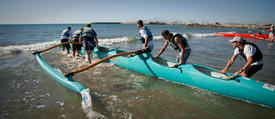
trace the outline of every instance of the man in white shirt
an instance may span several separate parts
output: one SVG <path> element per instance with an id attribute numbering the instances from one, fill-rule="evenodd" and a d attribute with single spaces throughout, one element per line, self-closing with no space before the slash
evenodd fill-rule
<path id="1" fill-rule="evenodd" d="M 143 45 L 143 50 L 150 52 L 152 52 L 153 48 L 154 48 L 153 37 L 153 36 L 150 29 L 148 27 L 144 26 L 143 22 L 142 20 L 138 20 L 137 22 L 137 26 L 139 29 L 140 36 L 139 37 L 140 40 Z"/>
<path id="2" fill-rule="evenodd" d="M 249 77 L 250 77 L 253 75 L 263 67 L 263 60 L 262 62 L 263 56 L 261 52 L 257 46 L 253 43 L 249 43 L 245 41 L 245 40 L 240 37 L 235 37 L 229 42 L 232 42 L 232 45 L 235 49 L 234 54 L 228 62 L 226 66 L 223 70 L 220 71 L 223 73 L 225 73 L 228 69 L 234 62 L 238 55 L 241 55 L 246 61 L 246 63 L 239 71 L 235 72 L 235 75 L 238 74 L 242 76 Z"/>
<path id="3" fill-rule="evenodd" d="M 68 42 L 69 42 L 69 39 L 71 39 L 73 35 L 71 31 L 71 27 L 69 26 L 68 25 L 67 29 L 63 30 L 61 34 L 61 38 L 59 39 L 61 39 L 61 43 Z M 67 53 L 68 54 L 69 54 L 70 44 L 65 44 L 67 45 L 63 45 L 63 52 L 65 49 L 66 47 Z"/>

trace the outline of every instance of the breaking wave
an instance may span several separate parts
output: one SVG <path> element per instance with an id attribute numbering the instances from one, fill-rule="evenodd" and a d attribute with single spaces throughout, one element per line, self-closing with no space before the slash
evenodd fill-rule
<path id="1" fill-rule="evenodd" d="M 47 48 L 56 44 L 58 43 L 56 41 L 52 41 L 50 42 L 38 43 L 34 44 L 24 45 L 8 46 L 4 47 L 0 47 L 0 56 L 12 55 L 19 54 L 26 51 L 30 51 L 41 50 Z"/>
<path id="2" fill-rule="evenodd" d="M 0 47 L 0 56 L 13 55 L 19 54 L 23 52 L 32 51 L 40 50 L 45 49 L 47 48 L 55 45 L 58 44 L 58 41 L 52 41 L 50 42 L 38 43 L 26 45 L 16 45 L 12 46 Z M 139 42 L 139 40 L 135 37 L 120 37 L 116 38 L 111 38 L 99 39 L 99 45 L 109 45 L 117 43 L 128 42 Z M 215 33 L 193 33 L 189 34 L 183 34 L 184 37 L 191 38 L 197 38 L 212 37 L 216 36 Z M 161 34 L 160 36 L 154 36 L 154 40 L 158 40 L 162 39 L 162 38 Z"/>

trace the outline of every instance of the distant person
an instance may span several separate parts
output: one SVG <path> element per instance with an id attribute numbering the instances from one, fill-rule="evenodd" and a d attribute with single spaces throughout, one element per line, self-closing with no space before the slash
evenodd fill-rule
<path id="1" fill-rule="evenodd" d="M 250 77 L 256 73 L 258 71 L 262 69 L 263 65 L 263 55 L 258 47 L 253 43 L 245 42 L 247 41 L 240 37 L 235 37 L 229 42 L 232 42 L 232 45 L 235 49 L 234 54 L 228 62 L 225 68 L 222 70 L 220 71 L 223 73 L 227 72 L 228 68 L 233 64 L 238 55 L 242 56 L 246 61 L 246 63 L 239 71 L 235 72 L 235 75 L 238 74 L 242 76 L 249 77 Z"/>
<path id="2" fill-rule="evenodd" d="M 68 25 L 67 29 L 63 30 L 61 34 L 61 43 L 68 42 L 69 42 L 69 39 L 73 37 L 72 36 L 71 27 L 69 26 Z M 62 45 L 63 47 L 63 52 L 65 49 L 66 47 L 67 53 L 68 54 L 69 54 L 70 44 L 65 44 L 67 45 Z"/>
<path id="3" fill-rule="evenodd" d="M 259 35 L 263 36 L 263 35 L 259 30 L 258 33 L 255 35 Z"/>
<path id="4" fill-rule="evenodd" d="M 80 41 L 80 38 L 82 35 L 83 28 L 79 28 L 81 29 L 77 30 L 73 33 L 73 37 L 72 42 L 78 43 L 82 43 Z M 72 58 L 75 58 L 75 55 L 79 56 L 79 52 L 81 49 L 82 45 L 80 44 L 72 44 Z"/>
<path id="5" fill-rule="evenodd" d="M 162 34 L 163 38 L 167 41 L 165 43 L 160 50 L 159 53 L 155 56 L 156 58 L 160 56 L 166 49 L 169 43 L 173 49 L 179 51 L 179 53 L 176 60 L 178 60 L 176 61 L 180 63 L 178 64 L 186 64 L 187 60 L 191 53 L 191 49 L 189 45 L 188 46 L 188 42 L 187 39 L 180 34 L 173 34 L 171 33 L 167 30 L 163 30 Z"/>
<path id="6" fill-rule="evenodd" d="M 274 28 L 274 24 L 273 26 L 272 24 L 269 30 L 270 34 L 269 32 L 269 42 L 273 42 L 275 30 Z"/>
<path id="7" fill-rule="evenodd" d="M 258 32 L 255 36 L 255 37 L 260 39 L 265 40 L 265 36 L 259 31 Z M 264 39 L 261 38 L 262 36 L 263 38 Z"/>
<path id="8" fill-rule="evenodd" d="M 140 34 L 139 38 L 141 42 L 143 45 L 143 50 L 150 52 L 152 52 L 153 48 L 154 48 L 153 37 L 151 30 L 146 26 L 145 27 L 142 20 L 138 20 L 137 22 L 137 26 L 139 29 L 139 34 Z"/>
<path id="9" fill-rule="evenodd" d="M 94 48 L 94 47 L 98 47 L 98 41 L 96 32 L 92 29 L 91 24 L 87 24 L 86 27 L 84 27 L 82 34 L 81 41 L 83 44 L 84 50 L 85 48 L 86 59 L 87 59 L 89 64 L 91 64 L 91 58 L 92 52 Z"/>

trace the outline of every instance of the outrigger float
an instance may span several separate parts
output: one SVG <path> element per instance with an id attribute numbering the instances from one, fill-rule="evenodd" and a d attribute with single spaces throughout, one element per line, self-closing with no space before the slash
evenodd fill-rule
<path id="1" fill-rule="evenodd" d="M 253 39 L 260 40 L 269 40 L 269 35 L 267 34 L 253 34 L 245 33 L 247 34 L 235 33 L 216 33 L 215 32 L 216 36 L 225 37 L 234 37 L 239 36 L 240 37 Z M 275 38 L 273 39 L 274 41 L 275 39 Z"/>
<path id="2" fill-rule="evenodd" d="M 124 50 L 118 49 L 109 50 L 108 48 L 100 46 L 100 47 L 94 49 L 93 54 L 97 55 L 101 60 L 95 63 L 81 69 L 70 72 L 65 74 L 66 78 L 57 72 L 45 71 L 54 77 L 57 75 L 67 80 L 74 75 L 82 71 L 92 67 L 104 61 L 110 62 L 115 64 L 118 66 L 125 68 L 157 78 L 166 80 L 189 86 L 195 87 L 225 96 L 257 104 L 268 107 L 275 108 L 275 86 L 267 83 L 262 82 L 249 78 L 241 76 L 236 76 L 231 73 L 222 74 L 218 70 L 204 66 L 196 64 L 191 64 L 179 65 L 175 62 L 164 58 L 157 58 L 153 57 L 150 53 L 143 53 L 139 51 L 129 52 Z M 39 54 L 37 54 L 36 57 L 42 68 L 45 67 L 51 67 L 49 66 L 44 66 L 45 62 L 43 60 L 41 63 Z M 129 54 L 137 54 L 130 56 L 129 58 Z M 75 85 L 74 83 L 68 83 L 71 85 Z M 85 53 L 82 50 L 81 53 Z M 69 86 L 65 85 L 67 87 L 73 87 Z"/>
<path id="3" fill-rule="evenodd" d="M 81 103 L 85 113 L 89 113 L 91 111 L 92 107 L 92 101 L 90 93 L 90 91 L 87 87 L 85 90 L 85 87 L 79 83 L 74 80 L 73 80 L 72 76 L 66 76 L 66 77 L 60 72 L 56 70 L 46 63 L 40 55 L 42 53 L 62 45 L 69 44 L 72 42 L 68 42 L 66 43 L 62 43 L 46 49 L 45 50 L 37 51 L 36 51 L 31 54 L 35 55 L 37 61 L 40 65 L 43 70 L 62 85 L 79 94 L 82 96 L 82 101 Z M 137 53 L 142 52 L 140 51 L 134 51 L 132 52 L 122 53 L 117 55 L 109 56 L 111 57 L 104 58 L 106 56 L 104 52 L 104 54 L 100 53 L 98 53 L 99 58 L 102 58 L 103 59 L 89 66 L 85 67 L 77 72 L 76 73 L 87 70 L 88 69 L 104 61 L 107 61 L 108 59 L 122 55 Z M 80 52 L 83 56 L 84 54 L 84 49 L 83 48 Z M 78 44 L 80 43 L 76 43 L 74 44 Z M 96 47 L 95 49 L 97 49 Z"/>
<path id="4" fill-rule="evenodd" d="M 81 95 L 82 97 L 82 102 L 81 102 L 83 110 L 85 111 L 92 107 L 92 102 L 90 94 L 90 90 L 87 88 L 86 90 L 84 86 L 79 83 L 75 81 L 74 81 L 72 77 L 64 77 L 64 75 L 60 72 L 56 70 L 49 65 L 44 61 L 40 55 L 40 53 L 47 51 L 51 49 L 59 46 L 63 44 L 60 44 L 42 51 L 37 51 L 32 54 L 35 55 L 37 61 L 40 65 L 43 70 L 53 78 L 57 81 L 64 86 Z"/>

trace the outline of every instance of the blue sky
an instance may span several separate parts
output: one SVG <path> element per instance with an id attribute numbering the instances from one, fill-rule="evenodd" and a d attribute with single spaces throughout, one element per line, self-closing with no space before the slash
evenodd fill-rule
<path id="1" fill-rule="evenodd" d="M 120 21 L 125 22 L 130 21 L 135 21 L 139 19 L 148 20 L 148 19 L 155 20 L 164 20 L 171 21 L 175 20 L 183 22 L 196 21 L 200 23 L 203 21 L 211 22 L 215 21 L 223 23 L 228 22 L 235 22 L 249 24 L 275 24 L 275 0 L 199 0 L 0 0 L 0 24 L 37 24 L 44 23 L 42 24 L 53 23 L 87 23 L 97 21 Z"/>

